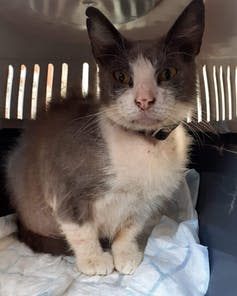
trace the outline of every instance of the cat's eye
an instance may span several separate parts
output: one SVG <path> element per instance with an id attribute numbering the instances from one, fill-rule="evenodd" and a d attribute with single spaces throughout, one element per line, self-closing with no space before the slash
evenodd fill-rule
<path id="1" fill-rule="evenodd" d="M 117 71 L 113 72 L 113 75 L 114 79 L 118 81 L 123 84 L 128 84 L 126 85 L 132 86 L 132 79 L 129 73 L 125 71 Z"/>
<path id="2" fill-rule="evenodd" d="M 158 82 L 164 81 L 168 81 L 172 79 L 177 73 L 177 69 L 173 67 L 168 67 L 170 68 L 166 68 L 161 71 L 158 75 Z"/>

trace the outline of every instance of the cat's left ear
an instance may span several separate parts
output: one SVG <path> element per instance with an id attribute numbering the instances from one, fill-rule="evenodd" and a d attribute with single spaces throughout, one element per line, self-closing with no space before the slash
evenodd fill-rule
<path id="1" fill-rule="evenodd" d="M 172 27 L 168 33 L 165 40 L 167 46 L 172 50 L 189 55 L 194 56 L 198 54 L 200 50 L 205 24 L 205 9 L 204 5 L 203 0 L 193 0 L 184 10 Z"/>
<path id="2" fill-rule="evenodd" d="M 104 58 L 114 55 L 119 54 L 124 50 L 126 40 L 112 24 L 99 10 L 94 7 L 90 7 L 86 9 L 87 21 L 87 28 L 92 48 L 93 54 L 96 60 L 103 63 Z"/>

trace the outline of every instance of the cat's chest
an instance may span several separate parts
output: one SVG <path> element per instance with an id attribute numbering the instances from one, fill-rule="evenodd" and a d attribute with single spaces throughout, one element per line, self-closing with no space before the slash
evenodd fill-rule
<path id="1" fill-rule="evenodd" d="M 151 182 L 156 178 L 157 173 L 157 169 L 159 166 L 160 161 L 159 156 L 159 151 L 158 147 L 154 144 L 150 142 L 146 141 L 142 138 L 132 136 L 116 135 L 119 137 L 116 139 L 111 137 L 109 144 L 109 153 L 110 159 L 111 169 L 114 173 L 116 181 L 120 183 L 129 184 L 136 183 L 144 186 L 148 181 Z"/>
<path id="2" fill-rule="evenodd" d="M 145 192 L 151 195 L 155 192 L 159 195 L 165 193 L 161 191 L 168 186 L 167 176 L 173 175 L 175 166 L 174 162 L 176 157 L 176 149 L 173 142 L 166 144 L 161 142 L 149 140 L 139 135 L 127 132 L 115 127 L 111 127 L 107 128 L 106 135 L 107 150 L 109 155 L 110 165 L 109 169 L 112 176 L 112 187 L 116 190 L 124 190 L 125 188 L 130 191 L 139 192 Z"/>
<path id="3" fill-rule="evenodd" d="M 104 233 L 109 235 L 113 235 L 123 222 L 130 217 L 136 215 L 144 219 L 153 211 L 162 205 L 164 198 L 170 198 L 177 187 L 182 178 L 187 156 L 187 148 L 189 143 L 189 139 L 186 135 L 182 127 L 177 128 L 169 138 L 165 141 L 156 142 L 150 141 L 136 134 L 125 132 L 118 128 L 104 125 L 103 128 L 104 137 L 107 147 L 106 152 L 109 158 L 108 175 L 110 176 L 108 180 L 109 184 L 108 189 L 104 196 L 97 200 L 94 205 L 94 217 L 99 229 Z"/>

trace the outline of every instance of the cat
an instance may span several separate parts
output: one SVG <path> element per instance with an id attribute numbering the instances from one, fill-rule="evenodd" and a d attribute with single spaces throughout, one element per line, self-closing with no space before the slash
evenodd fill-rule
<path id="1" fill-rule="evenodd" d="M 61 254 L 73 252 L 79 271 L 88 275 L 109 275 L 114 269 L 123 274 L 132 274 L 143 260 L 144 252 L 148 238 L 154 226 L 158 224 L 165 201 L 172 199 L 172 195 L 183 178 L 188 159 L 189 150 L 192 141 L 182 125 L 189 111 L 193 108 L 196 97 L 196 74 L 195 57 L 199 53 L 204 29 L 204 5 L 202 0 L 193 0 L 185 9 L 165 36 L 156 40 L 146 41 L 134 41 L 126 39 L 99 10 L 93 7 L 86 8 L 87 28 L 94 58 L 99 68 L 101 96 L 96 102 L 91 94 L 85 100 L 74 95 L 51 104 L 24 132 L 15 148 L 10 152 L 7 162 L 7 180 L 12 202 L 18 214 L 19 224 L 19 238 L 30 246 L 34 251 Z M 102 244 L 102 240 L 107 241 L 107 246 Z"/>

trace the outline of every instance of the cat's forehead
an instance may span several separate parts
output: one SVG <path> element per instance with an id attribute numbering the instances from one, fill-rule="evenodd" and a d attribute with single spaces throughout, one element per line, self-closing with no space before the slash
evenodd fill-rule
<path id="1" fill-rule="evenodd" d="M 130 62 L 130 67 L 132 70 L 134 77 L 134 83 L 145 83 L 149 82 L 149 84 L 153 81 L 155 76 L 156 70 L 154 66 L 149 59 L 145 57 L 142 55 L 141 55 L 136 58 L 137 59 Z"/>
<path id="2" fill-rule="evenodd" d="M 178 55 L 174 54 L 169 50 L 165 47 L 165 43 L 162 37 L 160 40 L 154 40 L 132 41 L 128 41 L 126 45 L 123 50 L 118 53 L 116 50 L 112 54 L 108 55 L 107 63 L 103 64 L 103 67 L 107 68 L 109 72 L 110 71 L 121 69 L 132 69 L 134 72 L 134 67 L 130 66 L 134 64 L 138 66 L 142 63 L 142 69 L 147 65 L 150 69 L 150 64 L 156 70 L 165 66 L 178 66 L 183 65 L 182 58 Z"/>
<path id="3" fill-rule="evenodd" d="M 162 41 L 154 41 L 146 40 L 144 41 L 135 41 L 130 43 L 128 52 L 128 56 L 129 62 L 134 62 L 141 59 L 142 56 L 145 60 L 149 60 L 153 65 L 157 65 L 162 59 L 164 55 L 163 47 L 164 48 Z"/>

